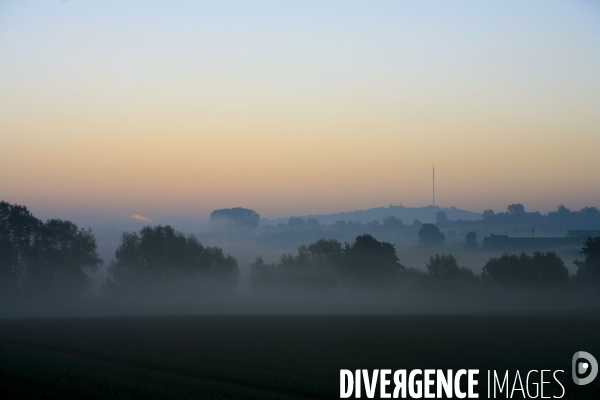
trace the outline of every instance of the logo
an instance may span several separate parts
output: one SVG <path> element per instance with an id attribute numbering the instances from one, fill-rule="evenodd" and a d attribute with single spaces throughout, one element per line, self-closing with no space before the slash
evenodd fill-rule
<path id="1" fill-rule="evenodd" d="M 595 358 L 591 354 L 584 351 L 578 351 L 573 355 L 572 362 L 572 377 L 576 385 L 586 385 L 590 383 L 594 380 L 597 375 L 598 371 L 598 364 Z M 586 374 L 588 374 L 587 377 L 581 378 L 578 377 Z M 582 359 L 586 361 L 582 361 Z"/>

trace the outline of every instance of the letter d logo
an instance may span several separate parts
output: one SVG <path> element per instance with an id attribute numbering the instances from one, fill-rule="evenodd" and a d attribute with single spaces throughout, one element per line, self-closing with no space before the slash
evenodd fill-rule
<path id="1" fill-rule="evenodd" d="M 598 364 L 595 358 L 591 354 L 584 351 L 579 351 L 574 354 L 572 360 L 572 377 L 574 381 L 577 385 L 586 385 L 590 383 L 594 380 L 598 373 Z M 587 372 L 591 366 L 591 369 L 588 376 L 584 378 L 578 378 L 578 374 L 583 374 Z M 585 359 L 588 362 L 582 362 L 577 365 L 577 361 L 581 358 Z"/>

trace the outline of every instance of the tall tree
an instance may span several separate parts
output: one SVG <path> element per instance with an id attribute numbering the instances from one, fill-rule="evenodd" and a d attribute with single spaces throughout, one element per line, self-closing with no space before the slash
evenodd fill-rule
<path id="1" fill-rule="evenodd" d="M 577 280 L 586 283 L 596 284 L 600 283 L 600 237 L 588 237 L 580 253 L 585 257 L 583 261 L 577 260 L 573 263 L 579 268 L 576 275 Z"/>
<path id="2" fill-rule="evenodd" d="M 429 223 L 424 223 L 418 233 L 419 243 L 426 246 L 433 246 L 440 245 L 445 239 L 445 235 L 441 233 L 439 229 L 435 224 Z"/>
<path id="3" fill-rule="evenodd" d="M 507 207 L 507 210 L 510 215 L 515 218 L 523 218 L 525 215 L 525 209 L 522 203 L 516 203 L 512 204 Z"/>
<path id="4" fill-rule="evenodd" d="M 405 268 L 399 261 L 393 244 L 385 242 L 381 242 L 370 235 L 367 234 L 358 236 L 352 244 L 346 244 L 344 252 L 347 273 L 351 279 L 360 284 L 372 284 L 379 285 L 393 282 Z"/>
<path id="5" fill-rule="evenodd" d="M 27 260 L 30 256 L 31 248 L 37 231 L 41 228 L 42 222 L 33 216 L 26 207 L 15 204 L 10 204 L 4 201 L 0 201 L 0 296 L 11 296 L 17 294 L 19 290 L 19 284 L 26 274 Z"/>
<path id="6" fill-rule="evenodd" d="M 96 271 L 103 262 L 97 253 L 97 246 L 95 238 L 91 230 L 79 229 L 73 222 L 56 219 L 50 219 L 37 230 L 31 250 L 31 256 L 28 261 L 26 287 L 29 293 L 37 295 L 71 296 L 80 295 L 90 286 L 90 274 Z"/>

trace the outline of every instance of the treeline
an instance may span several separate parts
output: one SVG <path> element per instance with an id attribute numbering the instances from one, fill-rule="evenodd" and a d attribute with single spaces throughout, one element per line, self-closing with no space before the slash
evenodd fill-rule
<path id="1" fill-rule="evenodd" d="M 370 235 L 359 235 L 353 243 L 343 245 L 335 239 L 321 239 L 308 246 L 299 246 L 297 255 L 285 254 L 276 263 L 267 263 L 259 256 L 250 267 L 250 282 L 254 290 L 262 290 L 280 287 L 384 287 L 388 288 L 407 282 L 422 284 L 441 282 L 460 284 L 489 284 L 501 286 L 526 287 L 544 287 L 570 284 L 600 285 L 600 237 L 588 238 L 581 252 L 585 259 L 575 261 L 578 268 L 576 275 L 570 277 L 568 269 L 560 257 L 554 252 L 535 252 L 531 255 L 525 254 L 507 254 L 489 259 L 483 267 L 481 275 L 475 274 L 471 269 L 460 266 L 454 256 L 445 254 L 432 256 L 426 265 L 426 271 L 405 267 L 400 261 L 392 244 L 379 241 Z"/>
<path id="2" fill-rule="evenodd" d="M 265 263 L 260 256 L 250 267 L 250 278 L 252 286 L 256 288 L 278 285 L 289 285 L 333 287 L 345 283 L 370 286 L 387 286 L 397 280 L 406 268 L 400 263 L 393 245 L 385 242 L 381 242 L 369 235 L 361 235 L 351 244 L 346 243 L 343 247 L 336 239 L 322 239 L 308 246 L 299 246 L 297 255 L 283 255 L 278 263 Z"/>
<path id="3" fill-rule="evenodd" d="M 556 210 L 543 215 L 539 212 L 528 212 L 523 204 L 519 203 L 509 204 L 506 211 L 497 213 L 490 209 L 483 211 L 481 220 L 449 220 L 445 212 L 441 210 L 435 214 L 435 224 L 439 227 L 477 230 L 481 228 L 496 228 L 509 226 L 513 227 L 518 226 L 530 228 L 534 226 L 536 230 L 597 229 L 600 225 L 600 211 L 595 207 L 585 207 L 578 211 L 572 211 L 563 205 L 559 205 Z M 420 229 L 423 223 L 418 220 L 404 222 L 396 217 L 388 216 L 380 221 L 374 220 L 370 222 L 350 221 L 341 220 L 329 225 L 322 224 L 315 218 L 306 219 L 298 217 L 291 217 L 286 224 L 269 225 L 260 227 L 261 234 L 288 232 L 300 233 L 310 231 L 319 231 L 325 233 L 354 233 L 358 232 L 379 233 L 391 232 L 409 234 Z"/>
<path id="4" fill-rule="evenodd" d="M 375 220 L 367 222 L 339 220 L 332 224 L 325 224 L 320 222 L 315 218 L 290 217 L 287 224 L 267 225 L 260 226 L 257 232 L 265 238 L 274 239 L 282 235 L 292 237 L 305 237 L 314 234 L 329 234 L 337 235 L 341 234 L 356 235 L 361 233 L 382 234 L 399 234 L 408 235 L 413 234 L 420 229 L 423 224 L 417 219 L 410 224 L 406 224 L 400 219 L 394 216 L 388 216 L 380 220 Z"/>
<path id="5" fill-rule="evenodd" d="M 532 224 L 542 228 L 563 226 L 567 226 L 596 229 L 600 224 L 600 211 L 595 207 L 585 207 L 578 211 L 572 211 L 563 205 L 559 205 L 556 211 L 550 212 L 546 215 L 536 212 L 527 212 L 523 204 L 519 203 L 508 205 L 506 212 L 494 213 L 494 210 L 485 210 L 482 215 L 484 223 L 494 225 L 517 223 L 523 223 Z"/>
<path id="6" fill-rule="evenodd" d="M 431 257 L 424 270 L 405 267 L 400 261 L 393 244 L 375 239 L 371 234 L 361 234 L 351 243 L 343 244 L 336 240 L 323 238 L 307 246 L 299 246 L 297 254 L 283 254 L 278 262 L 267 263 L 259 256 L 250 266 L 250 285 L 256 291 L 292 287 L 349 288 L 353 287 L 392 288 L 405 281 L 426 285 L 437 282 L 447 282 L 455 284 L 490 284 L 525 287 L 575 284 L 600 286 L 600 237 L 588 238 L 581 251 L 583 259 L 575 261 L 577 273 L 571 277 L 562 259 L 554 252 L 526 254 L 506 254 L 488 260 L 479 276 L 467 268 L 459 266 L 455 256 L 443 254 Z M 29 296 L 48 296 L 65 297 L 82 295 L 90 286 L 91 276 L 103 263 L 97 252 L 96 240 L 91 230 L 80 229 L 70 221 L 51 219 L 43 222 L 32 215 L 26 207 L 0 201 L 0 297 Z M 187 236 L 169 226 L 146 226 L 138 232 L 124 232 L 114 257 L 108 268 L 109 275 L 103 287 L 107 294 L 127 294 L 152 295 L 175 292 L 198 294 L 215 288 L 220 291 L 233 288 L 237 285 L 239 272 L 237 260 L 217 247 L 203 246 L 194 235 Z M 442 243 L 444 236 L 435 224 L 422 224 L 418 233 L 420 244 L 434 247 Z M 236 210 L 244 224 L 256 225 L 257 215 L 240 209 Z M 472 232 L 467 235 L 465 245 L 469 247 L 477 247 L 476 235 Z"/>
<path id="7" fill-rule="evenodd" d="M 43 222 L 32 215 L 26 207 L 0 201 L 0 297 L 11 297 L 20 295 L 41 296 L 45 295 L 60 296 L 81 295 L 90 285 L 90 274 L 96 271 L 103 262 L 97 253 L 96 241 L 90 230 L 79 229 L 76 225 L 68 221 L 53 219 Z"/>
<path id="8" fill-rule="evenodd" d="M 104 263 L 97 253 L 96 240 L 91 230 L 80 229 L 70 221 L 51 219 L 44 222 L 33 216 L 25 206 L 0 201 L 0 298 L 29 297 L 79 297 L 90 287 L 92 274 Z M 146 226 L 138 233 L 124 232 L 114 258 L 108 268 L 109 276 L 103 286 L 107 294 L 132 294 L 153 295 L 172 290 L 196 293 L 214 288 L 231 288 L 236 285 L 239 273 L 236 259 L 223 253 L 220 248 L 203 246 L 194 236 L 186 236 L 169 226 Z"/>

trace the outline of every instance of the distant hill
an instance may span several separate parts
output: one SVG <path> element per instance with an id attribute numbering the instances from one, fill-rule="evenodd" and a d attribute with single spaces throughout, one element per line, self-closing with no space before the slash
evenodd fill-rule
<path id="1" fill-rule="evenodd" d="M 424 223 L 431 222 L 435 222 L 435 214 L 440 211 L 444 211 L 449 220 L 477 220 L 482 218 L 482 214 L 466 210 L 460 210 L 455 207 L 443 208 L 436 206 L 416 207 L 391 206 L 387 207 L 381 207 L 355 211 L 329 214 L 298 216 L 305 219 L 314 218 L 324 224 L 329 225 L 341 220 L 365 223 L 375 220 L 381 221 L 384 217 L 393 216 L 400 219 L 405 224 L 412 224 L 415 219 L 417 219 Z M 280 223 L 287 224 L 289 218 L 281 218 L 273 219 L 263 218 L 260 225 L 275 225 Z"/>

